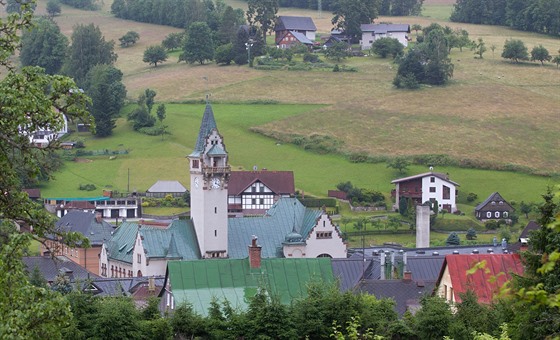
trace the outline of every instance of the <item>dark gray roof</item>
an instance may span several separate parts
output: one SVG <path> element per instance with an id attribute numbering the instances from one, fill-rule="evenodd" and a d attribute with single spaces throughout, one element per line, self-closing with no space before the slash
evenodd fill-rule
<path id="1" fill-rule="evenodd" d="M 97 278 L 91 281 L 91 284 L 96 288 L 92 292 L 94 295 L 102 297 L 106 296 L 117 297 L 130 295 L 136 287 L 143 284 L 147 284 L 149 279 L 148 277 L 134 277 L 130 278 Z M 164 276 L 155 276 L 155 286 L 162 287 L 164 283 Z"/>
<path id="2" fill-rule="evenodd" d="M 425 256 L 421 257 L 408 257 L 407 262 L 407 270 L 412 273 L 412 280 L 434 281 L 438 279 L 437 278 L 445 257 L 443 256 Z"/>
<path id="3" fill-rule="evenodd" d="M 406 177 L 393 180 L 393 181 L 390 182 L 394 184 L 396 183 L 405 182 L 412 180 L 429 176 L 432 176 L 437 177 L 449 183 L 459 186 L 459 184 L 455 182 L 450 180 L 448 175 L 446 174 L 431 171 L 424 173 L 420 174 Z"/>
<path id="4" fill-rule="evenodd" d="M 205 108 L 196 144 L 191 156 L 198 156 L 205 150 L 206 140 L 210 133 L 215 129 L 217 130 L 217 126 L 215 120 L 212 108 L 210 104 L 207 104 Z"/>
<path id="5" fill-rule="evenodd" d="M 65 232 L 77 232 L 88 238 L 91 246 L 101 246 L 105 240 L 109 240 L 114 229 L 112 225 L 106 222 L 101 218 L 99 223 L 96 219 L 95 213 L 76 210 L 72 210 L 57 221 L 55 225 L 57 230 Z"/>
<path id="6" fill-rule="evenodd" d="M 310 39 L 309 40 L 305 34 L 294 31 L 290 31 L 290 32 L 300 43 L 305 44 L 313 44 L 313 43 Z"/>
<path id="7" fill-rule="evenodd" d="M 334 276 L 339 280 L 339 287 L 342 292 L 353 289 L 357 286 L 363 275 L 366 272 L 370 269 L 372 263 L 371 259 L 366 259 L 355 257 L 354 258 L 340 259 L 332 259 L 331 262 Z"/>
<path id="8" fill-rule="evenodd" d="M 83 281 L 89 278 L 98 278 L 98 276 L 89 272 L 83 267 L 64 256 L 50 257 L 52 256 L 36 256 L 32 257 L 23 257 L 22 259 L 28 272 L 31 274 L 36 266 L 43 276 L 49 283 L 53 282 L 57 275 L 64 274 L 69 277 L 71 282 L 79 281 Z"/>
<path id="9" fill-rule="evenodd" d="M 416 307 L 423 296 L 431 294 L 435 286 L 435 281 L 423 282 L 417 282 L 413 280 L 409 281 L 401 280 L 367 280 L 359 284 L 358 290 L 362 292 L 366 292 L 379 298 L 392 298 L 396 303 L 395 310 L 401 315 L 403 315 L 409 307 Z"/>
<path id="10" fill-rule="evenodd" d="M 316 31 L 317 29 L 311 17 L 291 16 L 279 16 L 275 27 L 275 31 L 292 30 L 297 30 L 302 31 L 300 30 L 311 31 Z"/>
<path id="11" fill-rule="evenodd" d="M 360 27 L 362 32 L 374 32 L 377 34 L 384 34 L 388 32 L 403 32 L 410 33 L 410 26 L 407 24 L 361 24 Z"/>
<path id="12" fill-rule="evenodd" d="M 540 229 L 541 226 L 534 221 L 529 221 L 529 222 L 525 228 L 522 231 L 519 237 L 520 238 L 529 238 L 530 234 L 530 232 Z"/>
<path id="13" fill-rule="evenodd" d="M 491 207 L 492 211 L 512 211 L 513 209 L 509 203 L 497 192 L 494 192 L 484 201 L 475 207 L 475 211 L 479 211 L 483 209 L 487 206 L 492 202 L 496 202 L 496 204 L 492 206 Z M 503 204 L 499 205 L 500 200 Z"/>
<path id="14" fill-rule="evenodd" d="M 154 193 L 184 193 L 188 190 L 178 181 L 174 180 L 171 181 L 167 180 L 158 180 L 157 182 L 150 187 L 147 191 L 147 192 Z"/>

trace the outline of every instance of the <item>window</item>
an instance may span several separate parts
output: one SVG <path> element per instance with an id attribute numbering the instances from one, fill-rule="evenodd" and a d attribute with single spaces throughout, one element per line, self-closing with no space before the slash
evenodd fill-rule
<path id="1" fill-rule="evenodd" d="M 436 187 L 430 187 L 429 190 L 430 193 L 435 193 L 436 191 Z"/>
<path id="2" fill-rule="evenodd" d="M 141 263 L 141 254 L 137 254 L 137 263 Z"/>
<path id="3" fill-rule="evenodd" d="M 503 205 L 503 201 L 499 201 L 499 205 Z"/>
<path id="4" fill-rule="evenodd" d="M 214 231 L 215 237 L 217 237 L 217 230 Z"/>
<path id="5" fill-rule="evenodd" d="M 430 177 L 430 181 L 431 183 L 435 183 L 435 177 L 431 176 L 433 177 Z"/>
<path id="6" fill-rule="evenodd" d="M 215 214 L 217 214 L 217 207 L 215 207 L 214 212 L 215 210 Z"/>
<path id="7" fill-rule="evenodd" d="M 491 212 L 487 212 L 487 218 L 491 218 L 492 217 L 492 213 Z"/>
<path id="8" fill-rule="evenodd" d="M 443 192 L 442 196 L 444 196 L 441 198 L 446 199 L 450 199 L 450 187 L 444 185 L 443 188 Z"/>
<path id="9" fill-rule="evenodd" d="M 500 212 L 496 211 L 495 213 L 495 217 L 498 218 L 500 217 Z"/>
<path id="10" fill-rule="evenodd" d="M 497 204 L 495 203 L 497 202 L 493 201 L 492 200 L 491 205 L 495 206 Z"/>
<path id="11" fill-rule="evenodd" d="M 449 301 L 450 300 L 452 302 L 454 302 L 454 300 L 453 287 L 449 287 L 450 295 Z"/>
<path id="12" fill-rule="evenodd" d="M 508 212 L 506 211 L 504 212 L 503 213 L 503 217 L 506 218 L 508 217 Z"/>
<path id="13" fill-rule="evenodd" d="M 199 168 L 199 160 L 193 160 L 192 163 L 192 167 L 195 168 Z"/>
<path id="14" fill-rule="evenodd" d="M 332 232 L 330 231 L 328 232 L 317 232 L 316 234 L 316 238 L 319 239 L 327 239 L 332 238 Z"/>

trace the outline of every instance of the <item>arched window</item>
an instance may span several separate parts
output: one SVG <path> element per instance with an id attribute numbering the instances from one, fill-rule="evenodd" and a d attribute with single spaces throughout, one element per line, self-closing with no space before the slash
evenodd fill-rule
<path id="1" fill-rule="evenodd" d="M 492 217 L 492 213 L 491 212 L 487 212 L 487 218 L 491 218 Z"/>
<path id="2" fill-rule="evenodd" d="M 498 218 L 500 217 L 500 212 L 496 211 L 495 213 L 495 217 Z"/>
<path id="3" fill-rule="evenodd" d="M 325 257 L 328 258 L 332 258 L 332 256 L 328 254 L 324 253 L 319 255 L 318 254 L 317 258 Z"/>
<path id="4" fill-rule="evenodd" d="M 142 272 L 139 270 L 138 269 L 137 276 L 138 277 L 142 277 Z"/>

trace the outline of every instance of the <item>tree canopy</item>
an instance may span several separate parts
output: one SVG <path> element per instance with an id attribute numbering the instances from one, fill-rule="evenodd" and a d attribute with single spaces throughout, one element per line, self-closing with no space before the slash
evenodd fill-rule
<path id="1" fill-rule="evenodd" d="M 258 24 L 263 37 L 263 40 L 266 44 L 266 36 L 269 31 L 273 28 L 275 20 L 276 20 L 279 7 L 278 4 L 278 0 L 248 0 L 248 8 L 246 14 L 248 22 L 250 26 L 255 26 Z"/>
<path id="2" fill-rule="evenodd" d="M 334 26 L 342 30 L 355 41 L 361 36 L 361 30 L 360 25 L 373 23 L 373 20 L 378 17 L 379 0 L 336 0 L 333 5 L 333 17 L 331 21 Z"/>
<path id="3" fill-rule="evenodd" d="M 47 74 L 54 74 L 59 72 L 64 62 L 68 48 L 68 40 L 60 31 L 60 29 L 54 21 L 44 18 L 40 18 L 35 21 L 33 26 L 29 29 L 24 31 L 22 36 L 20 56 L 20 60 L 23 66 L 39 66 L 44 68 Z"/>
<path id="4" fill-rule="evenodd" d="M 505 40 L 507 41 L 504 44 L 503 51 L 501 56 L 506 59 L 510 59 L 517 64 L 520 60 L 528 60 L 529 58 L 528 50 L 522 40 L 516 39 Z"/>
<path id="5" fill-rule="evenodd" d="M 191 64 L 197 62 L 203 65 L 205 61 L 210 61 L 214 59 L 214 47 L 211 30 L 205 22 L 195 22 L 187 29 L 187 36 L 184 40 L 183 51 L 179 57 L 179 61 L 185 61 Z"/>
<path id="6" fill-rule="evenodd" d="M 152 45 L 154 46 L 150 46 L 144 51 L 143 60 L 143 61 L 151 65 L 152 63 L 156 68 L 158 63 L 161 63 L 167 60 L 168 56 L 167 52 L 163 46 L 161 45 Z"/>

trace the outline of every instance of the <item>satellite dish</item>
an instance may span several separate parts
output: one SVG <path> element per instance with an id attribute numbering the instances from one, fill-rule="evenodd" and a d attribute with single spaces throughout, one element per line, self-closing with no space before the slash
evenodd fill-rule
<path id="1" fill-rule="evenodd" d="M 258 169 L 257 165 L 254 165 L 253 167 L 253 171 L 257 171 Z"/>
<path id="2" fill-rule="evenodd" d="M 429 169 L 431 171 L 433 171 L 433 166 L 430 166 Z"/>

